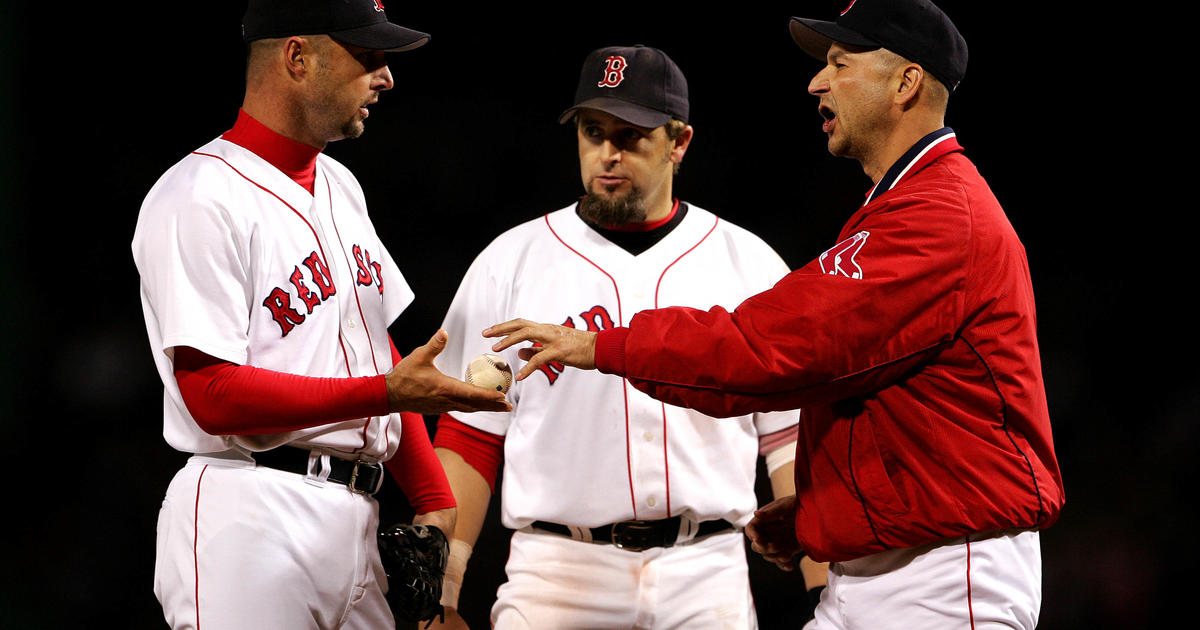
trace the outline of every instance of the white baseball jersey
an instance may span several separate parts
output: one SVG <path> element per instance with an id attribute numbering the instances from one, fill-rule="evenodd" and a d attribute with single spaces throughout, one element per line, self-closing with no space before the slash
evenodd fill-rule
<path id="1" fill-rule="evenodd" d="M 518 530 L 539 519 L 579 527 L 594 527 L 629 519 L 659 519 L 680 514 L 698 521 L 725 519 L 741 527 L 758 504 L 753 490 L 760 436 L 797 424 L 797 412 L 759 414 L 717 420 L 688 409 L 665 405 L 633 389 L 621 377 L 549 365 L 514 386 L 509 394 L 513 412 L 452 413 L 458 421 L 505 438 L 501 512 L 503 525 Z M 733 308 L 747 297 L 768 288 L 789 271 L 780 257 L 758 237 L 692 205 L 683 220 L 660 241 L 636 257 L 608 241 L 578 217 L 573 205 L 510 229 L 492 242 L 471 264 L 451 305 L 444 324 L 450 344 L 435 362 L 445 373 L 461 377 L 468 362 L 495 342 L 480 336 L 485 327 L 517 317 L 595 331 L 625 324 L 640 310 L 672 305 Z M 513 347 L 503 353 L 512 366 L 522 365 Z"/>
<path id="2" fill-rule="evenodd" d="M 391 457 L 399 444 L 401 424 L 398 414 L 359 419 L 272 435 L 214 436 L 201 431 L 183 403 L 173 373 L 171 348 L 188 345 L 219 359 L 303 376 L 326 377 L 372 376 L 390 371 L 392 363 L 387 327 L 412 300 L 414 295 L 373 229 L 359 184 L 346 168 L 325 154 L 318 155 L 313 194 L 254 153 L 227 140 L 216 139 L 185 157 L 162 176 L 143 202 L 132 246 L 141 279 L 141 301 L 157 368 L 164 385 L 164 437 L 171 446 L 184 452 L 211 453 L 238 447 L 259 452 L 286 443 L 382 460 Z"/>

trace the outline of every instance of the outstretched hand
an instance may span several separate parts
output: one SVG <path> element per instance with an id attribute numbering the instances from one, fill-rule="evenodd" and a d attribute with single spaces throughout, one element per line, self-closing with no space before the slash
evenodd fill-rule
<path id="1" fill-rule="evenodd" d="M 582 369 L 595 369 L 595 350 L 597 333 L 551 324 L 539 324 L 523 319 L 516 319 L 489 327 L 482 332 L 484 337 L 504 337 L 492 346 L 493 351 L 499 352 L 521 342 L 533 342 L 535 346 L 519 349 L 518 356 L 527 362 L 516 375 L 516 381 L 522 380 L 546 364 L 554 362 Z"/>
<path id="2" fill-rule="evenodd" d="M 512 407 L 501 392 L 469 384 L 446 375 L 439 371 L 433 363 L 434 358 L 446 347 L 447 336 L 444 330 L 439 330 L 426 344 L 417 348 L 397 364 L 386 376 L 390 411 L 408 411 L 426 414 L 436 414 L 448 411 L 511 411 Z"/>
<path id="3" fill-rule="evenodd" d="M 754 516 L 745 528 L 745 532 L 751 543 L 751 549 L 758 553 L 784 571 L 793 571 L 796 567 L 796 560 L 804 553 L 795 535 L 796 495 L 790 495 L 776 500 L 756 510 Z"/>

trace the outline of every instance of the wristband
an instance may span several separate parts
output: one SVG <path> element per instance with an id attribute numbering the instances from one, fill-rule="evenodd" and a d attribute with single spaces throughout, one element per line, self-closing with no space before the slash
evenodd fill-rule
<path id="1" fill-rule="evenodd" d="M 792 440 L 772 450 L 765 455 L 765 463 L 769 475 L 788 463 L 795 461 L 797 444 L 797 440 Z"/>
<path id="2" fill-rule="evenodd" d="M 440 602 L 444 607 L 457 609 L 459 596 L 468 560 L 472 553 L 474 547 L 464 541 L 457 539 L 452 539 L 449 546 L 450 551 L 445 571 Z"/>

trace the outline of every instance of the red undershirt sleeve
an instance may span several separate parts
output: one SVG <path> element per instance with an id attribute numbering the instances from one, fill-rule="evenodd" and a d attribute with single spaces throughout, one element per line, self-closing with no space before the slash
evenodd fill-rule
<path id="1" fill-rule="evenodd" d="M 446 448 L 459 454 L 471 466 L 477 470 L 488 484 L 490 490 L 494 495 L 497 476 L 503 453 L 504 436 L 490 433 L 470 426 L 456 420 L 448 414 L 442 414 L 439 418 L 434 443 L 435 447 Z"/>
<path id="2" fill-rule="evenodd" d="M 281 433 L 350 419 L 389 415 L 385 376 L 329 378 L 300 376 L 223 361 L 186 345 L 174 348 L 174 373 L 184 402 L 195 421 L 206 432 L 215 435 L 245 435 Z M 402 439 L 395 456 L 385 463 L 418 514 L 456 506 L 449 484 L 432 448 L 422 415 L 401 411 Z M 399 355 L 392 345 L 393 359 L 398 363 Z"/>
<path id="3" fill-rule="evenodd" d="M 383 375 L 345 378 L 306 377 L 223 361 L 186 345 L 174 348 L 174 372 L 184 403 L 199 427 L 211 435 L 247 435 L 281 433 L 340 421 L 389 414 L 386 386 Z"/>
<path id="4" fill-rule="evenodd" d="M 417 514 L 422 514 L 442 509 L 456 507 L 455 499 L 441 464 L 433 450 L 423 416 L 414 412 L 400 412 L 402 423 L 401 441 L 395 455 L 385 462 L 385 466 L 402 490 Z M 402 358 L 389 336 L 393 365 L 400 363 Z"/>

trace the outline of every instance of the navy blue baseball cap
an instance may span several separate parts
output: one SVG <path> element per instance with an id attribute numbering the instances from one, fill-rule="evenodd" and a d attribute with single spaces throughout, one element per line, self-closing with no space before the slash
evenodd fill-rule
<path id="1" fill-rule="evenodd" d="M 430 38 L 428 34 L 403 27 L 388 21 L 382 0 L 249 0 L 242 24 L 244 42 L 267 38 L 325 34 L 338 41 L 368 49 L 394 52 L 410 50 L 424 45 Z"/>
<path id="2" fill-rule="evenodd" d="M 614 46 L 597 49 L 585 58 L 575 96 L 574 104 L 560 115 L 559 122 L 564 123 L 571 119 L 577 109 L 584 108 L 599 110 L 638 126 L 652 129 L 664 125 L 674 118 L 687 123 L 689 112 L 688 89 L 686 79 L 676 64 L 663 52 L 655 48 L 640 45 L 629 47 Z"/>
<path id="3" fill-rule="evenodd" d="M 967 44 L 948 16 L 929 0 L 853 0 L 834 22 L 794 17 L 789 24 L 791 35 L 798 45 L 810 55 L 824 61 L 829 48 L 833 42 L 868 48 L 885 48 L 920 65 L 951 90 L 956 88 L 964 76 L 967 62 Z"/>

